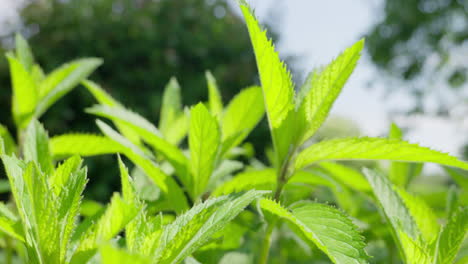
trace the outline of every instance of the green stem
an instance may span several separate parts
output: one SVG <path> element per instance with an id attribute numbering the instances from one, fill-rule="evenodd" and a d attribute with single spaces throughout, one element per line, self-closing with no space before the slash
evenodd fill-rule
<path id="1" fill-rule="evenodd" d="M 267 229 L 265 233 L 265 236 L 262 242 L 262 246 L 260 251 L 259 264 L 267 264 L 268 259 L 269 255 L 269 252 L 271 244 L 271 236 L 276 224 L 275 222 L 271 223 L 272 224 L 267 225 Z"/>
<path id="2" fill-rule="evenodd" d="M 277 186 L 274 195 L 274 200 L 278 202 L 280 198 L 282 191 L 287 182 L 288 176 L 288 172 L 291 160 L 292 155 L 290 153 L 281 167 L 277 179 Z M 267 228 L 264 239 L 263 238 L 259 261 L 258 263 L 262 264 L 266 264 L 268 260 L 269 252 L 271 244 L 271 236 L 274 229 L 276 225 L 276 220 L 269 224 L 267 222 Z"/>

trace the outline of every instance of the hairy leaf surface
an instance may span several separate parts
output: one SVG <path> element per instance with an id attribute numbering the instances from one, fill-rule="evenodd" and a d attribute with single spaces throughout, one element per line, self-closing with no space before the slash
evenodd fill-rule
<path id="1" fill-rule="evenodd" d="M 356 66 L 357 63 L 360 57 L 360 54 L 364 46 L 364 40 L 360 40 L 341 54 L 333 61 L 313 78 L 308 79 L 311 83 L 309 86 L 309 90 L 304 99 L 300 107 L 300 110 L 308 124 L 302 142 L 306 140 L 312 136 L 322 124 L 325 120 L 334 102 L 340 93 L 344 85 Z"/>
<path id="2" fill-rule="evenodd" d="M 286 117 L 289 111 L 294 110 L 294 86 L 291 79 L 291 75 L 275 50 L 273 45 L 266 35 L 266 31 L 262 29 L 250 8 L 244 1 L 241 1 L 241 8 L 247 25 L 254 50 L 260 75 L 266 108 L 267 113 L 271 127 L 275 128 L 279 127 L 282 122 Z"/>
<path id="3" fill-rule="evenodd" d="M 347 138 L 343 139 L 337 139 L 320 142 L 312 145 L 301 152 L 296 159 L 296 168 L 300 169 L 317 162 L 332 160 L 389 160 L 411 162 L 430 162 L 459 168 L 468 169 L 468 163 L 461 161 L 454 157 L 444 153 L 414 144 L 399 140 L 380 138 Z"/>
<path id="4" fill-rule="evenodd" d="M 367 263 L 368 256 L 364 250 L 365 244 L 363 238 L 357 230 L 357 228 L 348 217 L 338 210 L 326 205 L 305 201 L 294 204 L 290 210 L 271 200 L 265 199 L 261 199 L 260 204 L 262 209 L 285 220 L 297 234 L 309 242 L 314 244 L 321 250 L 335 263 L 343 264 L 346 263 Z"/>

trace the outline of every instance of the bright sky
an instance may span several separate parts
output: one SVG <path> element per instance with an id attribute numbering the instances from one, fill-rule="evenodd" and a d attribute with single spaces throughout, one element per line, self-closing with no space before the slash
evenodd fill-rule
<path id="1" fill-rule="evenodd" d="M 300 55 L 301 69 L 308 70 L 327 63 L 343 50 L 363 36 L 368 29 L 379 17 L 379 7 L 382 0 L 329 0 L 325 1 L 313 0 L 248 0 L 254 8 L 261 21 L 267 20 L 273 11 L 282 20 L 278 23 L 282 39 L 278 46 L 281 53 Z M 368 82 L 378 80 L 375 69 L 368 59 L 364 56 L 334 106 L 332 114 L 342 116 L 356 121 L 362 129 L 365 135 L 374 136 L 384 135 L 390 122 L 387 114 L 388 110 L 403 107 L 408 104 L 408 100 L 403 96 L 394 97 L 391 101 L 384 101 L 380 94 L 383 84 L 377 82 L 372 90 L 366 89 Z M 414 129 L 406 136 L 410 141 L 415 142 L 454 154 L 457 154 L 462 143 L 468 141 L 468 118 L 463 122 L 450 122 L 443 119 L 425 118 L 421 117 L 408 120 L 401 118 L 395 118 L 398 125 L 410 125 Z M 2 31 L 2 21 L 17 19 L 17 14 L 12 6 L 20 4 L 26 0 L 0 0 L 0 35 Z"/>

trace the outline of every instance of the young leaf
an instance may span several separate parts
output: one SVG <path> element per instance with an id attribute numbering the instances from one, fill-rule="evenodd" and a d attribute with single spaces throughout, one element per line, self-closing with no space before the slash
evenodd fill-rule
<path id="1" fill-rule="evenodd" d="M 248 205 L 254 200 L 263 195 L 266 192 L 254 191 L 253 190 L 242 194 L 234 194 L 211 199 L 195 206 L 184 214 L 180 216 L 172 223 L 166 226 L 160 238 L 158 247 L 154 253 L 154 262 L 161 264 L 174 263 L 179 263 L 206 243 L 214 234 L 225 226 L 235 217 Z"/>
<path id="2" fill-rule="evenodd" d="M 25 161 L 33 161 L 44 173 L 48 174 L 52 172 L 53 168 L 52 159 L 51 154 L 49 150 L 49 141 L 47 133 L 42 125 L 37 121 L 32 121 L 28 126 L 26 130 L 24 141 L 24 148 L 23 153 Z"/>
<path id="3" fill-rule="evenodd" d="M 122 147 L 114 141 L 106 137 L 98 135 L 88 134 L 66 134 L 54 137 L 50 141 L 50 148 L 52 153 L 54 157 L 64 157 L 73 155 L 88 156 L 93 156 L 107 154 L 113 154 L 122 152 Z"/>
<path id="4" fill-rule="evenodd" d="M 461 161 L 454 157 L 447 154 L 414 144 L 399 140 L 380 138 L 345 138 L 323 141 L 312 145 L 304 150 L 297 156 L 296 163 L 296 169 L 301 169 L 317 162 L 332 160 L 389 160 L 411 162 L 430 162 L 464 169 L 468 170 L 468 163 Z"/>
<path id="5" fill-rule="evenodd" d="M 55 70 L 51 73 L 40 83 L 39 90 L 39 100 L 35 112 L 35 117 L 40 117 L 49 107 L 79 84 L 81 81 L 86 79 L 98 66 L 102 64 L 102 59 L 89 58 L 87 59 L 80 59 L 66 64 Z"/>
<path id="6" fill-rule="evenodd" d="M 290 73 L 275 51 L 272 41 L 267 38 L 266 31 L 262 30 L 250 8 L 244 1 L 241 1 L 241 8 L 247 25 L 254 50 L 263 91 L 267 114 L 271 127 L 275 128 L 279 127 L 290 111 L 294 109 L 294 88 Z"/>
<path id="7" fill-rule="evenodd" d="M 308 91 L 299 108 L 307 124 L 306 130 L 301 142 L 303 142 L 312 136 L 322 124 L 325 120 L 334 102 L 340 93 L 344 85 L 356 66 L 357 62 L 360 58 L 360 54 L 364 46 L 364 40 L 360 40 L 351 47 L 347 49 L 326 67 L 315 76 L 309 79 L 311 82 L 308 86 Z"/>
<path id="8" fill-rule="evenodd" d="M 222 153 L 226 153 L 230 149 L 236 146 L 242 142 L 254 128 L 262 118 L 264 114 L 264 107 L 261 88 L 257 86 L 253 86 L 245 89 L 233 98 L 227 107 L 222 119 L 222 124 L 221 128 L 223 145 L 222 149 Z"/>
<path id="9" fill-rule="evenodd" d="M 437 264 L 447 264 L 452 263 L 456 256 L 467 234 L 468 230 L 468 208 L 464 207 L 465 208 L 459 208 L 449 220 L 448 218 L 448 222 L 441 233 L 439 237 L 437 251 Z"/>
<path id="10" fill-rule="evenodd" d="M 73 156 L 58 166 L 52 174 L 49 179 L 50 186 L 53 188 L 57 196 L 61 192 L 65 185 L 68 181 L 71 175 L 77 171 L 81 166 L 82 162 L 81 158 L 78 156 Z"/>
<path id="11" fill-rule="evenodd" d="M 343 264 L 346 263 L 367 263 L 368 256 L 364 250 L 365 244 L 362 237 L 357 230 L 357 228 L 348 217 L 338 210 L 326 205 L 305 201 L 294 204 L 290 210 L 271 200 L 263 199 L 259 202 L 262 209 L 286 221 L 296 233 L 310 243 L 314 244 L 321 250 L 335 263 Z"/>
<path id="12" fill-rule="evenodd" d="M 205 74 L 207 81 L 208 91 L 209 95 L 209 99 L 208 103 L 210 112 L 212 115 L 217 117 L 221 116 L 221 115 L 223 111 L 223 105 L 219 89 L 218 88 L 216 81 L 214 77 L 211 73 L 210 71 L 206 71 Z"/>
<path id="13" fill-rule="evenodd" d="M 7 54 L 7 58 L 9 63 L 13 94 L 12 101 L 12 111 L 15 123 L 18 128 L 23 128 L 27 126 L 30 120 L 33 116 L 36 106 L 38 98 L 36 84 L 32 76 L 20 61 L 15 57 L 11 54 Z"/>
<path id="14" fill-rule="evenodd" d="M 189 140 L 190 158 L 190 170 L 193 177 L 192 188 L 192 196 L 197 197 L 203 193 L 209 181 L 211 175 L 215 167 L 217 160 L 220 142 L 220 134 L 217 120 L 210 114 L 203 104 L 200 103 L 191 109 L 190 120 Z"/>

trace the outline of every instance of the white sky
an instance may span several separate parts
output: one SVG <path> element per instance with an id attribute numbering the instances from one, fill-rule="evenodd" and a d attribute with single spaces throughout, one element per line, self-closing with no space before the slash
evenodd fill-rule
<path id="1" fill-rule="evenodd" d="M 309 70 L 317 66 L 324 65 L 346 48 L 358 40 L 379 17 L 379 6 L 382 0 L 247 0 L 255 10 L 261 21 L 267 20 L 272 11 L 280 16 L 279 24 L 282 41 L 279 45 L 280 53 L 299 55 L 302 69 Z M 387 114 L 388 109 L 408 105 L 408 100 L 403 96 L 394 97 L 391 101 L 384 101 L 380 95 L 382 83 L 375 83 L 376 89 L 370 90 L 366 88 L 368 82 L 378 80 L 375 69 L 368 59 L 364 56 L 334 106 L 332 114 L 349 118 L 357 122 L 365 135 L 376 136 L 385 134 L 390 121 Z M 456 155 L 462 143 L 468 139 L 468 119 L 456 122 L 439 119 L 419 117 L 409 120 L 402 118 L 395 118 L 398 125 L 410 125 L 414 129 L 406 136 L 410 141 L 418 143 L 451 153 Z M 2 31 L 2 21 L 18 18 L 13 5 L 19 5 L 26 0 L 0 0 L 0 35 Z"/>

